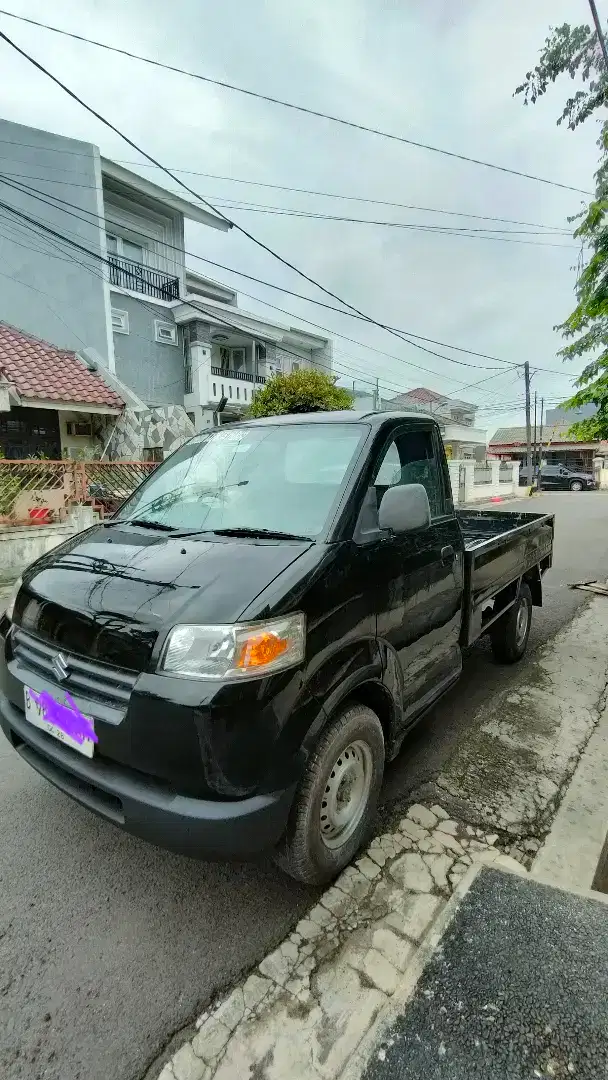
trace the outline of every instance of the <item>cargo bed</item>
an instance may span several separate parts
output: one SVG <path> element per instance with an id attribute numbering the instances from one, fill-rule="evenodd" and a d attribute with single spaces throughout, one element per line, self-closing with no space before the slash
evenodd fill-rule
<path id="1" fill-rule="evenodd" d="M 465 572 L 462 635 L 462 645 L 470 645 L 510 606 L 514 598 L 513 587 L 525 576 L 532 590 L 534 602 L 541 605 L 540 575 L 551 566 L 554 528 L 554 515 L 476 510 L 457 510 L 464 541 Z"/>

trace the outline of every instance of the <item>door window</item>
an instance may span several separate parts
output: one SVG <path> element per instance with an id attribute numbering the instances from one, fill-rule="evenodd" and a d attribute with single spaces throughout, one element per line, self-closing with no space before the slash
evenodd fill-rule
<path id="1" fill-rule="evenodd" d="M 449 508 L 447 503 L 442 472 L 434 445 L 433 434 L 428 430 L 415 430 L 396 435 L 387 448 L 381 459 L 374 483 L 377 492 L 378 506 L 387 487 L 416 483 L 422 484 L 426 489 L 433 519 L 447 514 Z"/>

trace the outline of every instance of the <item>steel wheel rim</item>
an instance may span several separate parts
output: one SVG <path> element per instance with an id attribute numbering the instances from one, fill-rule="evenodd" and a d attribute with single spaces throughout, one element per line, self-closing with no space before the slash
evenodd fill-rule
<path id="1" fill-rule="evenodd" d="M 524 643 L 527 631 L 529 618 L 529 611 L 527 602 L 522 599 L 517 613 L 516 626 L 516 632 L 515 634 L 517 647 L 520 647 Z"/>
<path id="2" fill-rule="evenodd" d="M 348 841 L 355 832 L 361 821 L 368 803 L 372 784 L 373 766 L 372 753 L 368 744 L 361 740 L 356 740 L 341 751 L 327 777 L 321 804 L 319 824 L 321 838 L 325 846 L 331 850 L 336 850 Z"/>
<path id="3" fill-rule="evenodd" d="M 571 486 L 571 490 L 576 491 L 581 491 L 583 490 L 583 486 L 581 482 L 575 481 Z"/>

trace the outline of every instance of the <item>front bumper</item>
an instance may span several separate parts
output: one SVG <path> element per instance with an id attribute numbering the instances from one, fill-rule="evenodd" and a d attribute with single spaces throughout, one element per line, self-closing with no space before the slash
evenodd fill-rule
<path id="1" fill-rule="evenodd" d="M 285 790 L 234 801 L 203 800 L 175 794 L 169 786 L 128 768 L 112 764 L 99 758 L 87 759 L 31 725 L 4 695 L 0 694 L 0 726 L 9 741 L 24 760 L 61 790 L 102 817 L 136 836 L 170 850 L 198 858 L 223 859 L 249 858 L 275 847 L 285 830 L 296 784 Z"/>

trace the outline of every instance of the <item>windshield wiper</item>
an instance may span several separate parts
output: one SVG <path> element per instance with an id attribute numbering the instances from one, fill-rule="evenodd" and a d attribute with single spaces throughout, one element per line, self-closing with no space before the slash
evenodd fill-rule
<path id="1" fill-rule="evenodd" d="M 239 528 L 235 526 L 210 530 L 217 535 L 243 537 L 312 541 L 311 537 L 299 534 L 269 529 L 249 527 L 244 526 Z"/>
<path id="2" fill-rule="evenodd" d="M 110 526 L 126 524 L 127 525 L 133 525 L 163 531 L 173 532 L 175 527 L 159 522 L 142 518 L 123 519 L 117 518 L 103 523 L 106 527 Z"/>

